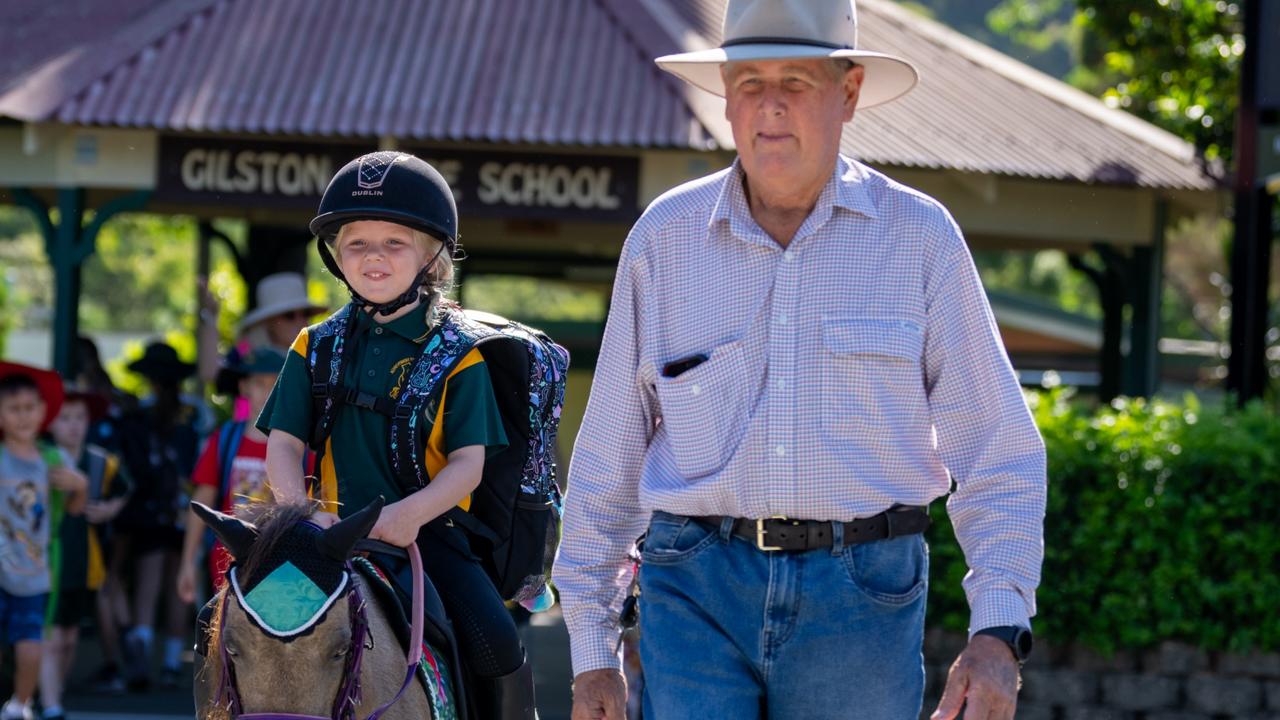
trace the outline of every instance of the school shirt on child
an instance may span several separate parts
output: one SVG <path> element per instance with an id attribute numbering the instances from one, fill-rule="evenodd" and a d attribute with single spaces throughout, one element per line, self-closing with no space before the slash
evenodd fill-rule
<path id="1" fill-rule="evenodd" d="M 105 578 L 105 568 L 99 527 L 90 525 L 83 515 L 65 515 L 62 520 L 59 533 L 62 546 L 59 590 L 84 589 L 97 590 Z M 88 477 L 87 501 L 109 500 L 124 496 L 129 492 L 130 482 L 117 456 L 93 445 L 86 445 L 76 466 Z"/>
<path id="2" fill-rule="evenodd" d="M 388 452 L 389 419 L 376 412 L 341 404 L 326 446 L 319 471 L 321 499 L 329 503 L 326 508 L 344 517 L 363 508 L 381 494 L 389 504 L 406 496 L 397 483 Z M 448 454 L 461 447 L 485 445 L 489 457 L 507 446 L 507 442 L 489 374 L 479 350 L 472 349 L 458 364 L 446 380 L 441 402 L 432 404 L 425 414 L 425 469 L 431 478 L 446 464 Z M 387 323 L 378 324 L 363 310 L 352 312 L 356 328 L 344 351 L 346 385 L 362 392 L 396 398 L 432 332 L 424 311 L 416 310 Z M 314 421 L 310 379 L 306 361 L 310 328 L 303 330 L 293 344 L 277 382 L 256 423 L 262 431 L 280 430 L 308 442 Z M 468 510 L 470 499 L 465 498 L 458 506 Z M 331 505 L 341 497 L 340 506 Z"/>
<path id="3" fill-rule="evenodd" d="M 49 468 L 43 456 L 33 459 L 16 457 L 0 446 L 0 588 L 14 596 L 36 596 L 50 591 L 49 550 L 52 515 L 48 478 Z"/>
<path id="4" fill-rule="evenodd" d="M 219 492 L 218 511 L 233 515 L 241 508 L 253 502 L 270 500 L 270 492 L 267 486 L 266 453 L 267 443 L 250 438 L 247 434 L 242 436 L 234 457 L 231 461 L 226 493 L 221 488 L 223 465 L 218 455 L 221 432 L 214 432 L 210 436 L 197 462 L 192 478 L 194 485 L 212 487 Z M 219 540 L 208 557 L 210 576 L 220 588 L 223 576 L 231 561 L 230 555 Z M 312 472 L 309 464 L 306 472 Z"/>

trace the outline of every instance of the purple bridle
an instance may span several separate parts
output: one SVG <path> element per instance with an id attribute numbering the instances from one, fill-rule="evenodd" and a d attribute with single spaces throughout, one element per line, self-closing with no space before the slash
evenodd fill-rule
<path id="1" fill-rule="evenodd" d="M 366 639 L 369 632 L 364 600 L 354 580 L 355 571 L 349 560 L 345 568 L 353 579 L 348 595 L 349 610 L 351 615 L 352 644 L 344 670 L 344 680 L 335 699 L 330 717 L 289 713 L 242 713 L 240 699 L 226 645 L 221 639 L 226 620 L 229 591 L 224 595 L 222 612 L 219 622 L 219 657 L 221 665 L 221 676 L 217 698 L 219 703 L 225 703 L 232 717 L 241 720 L 354 720 L 356 708 L 362 700 L 359 679 Z M 422 656 L 424 597 L 422 560 L 415 542 L 406 548 L 413 575 L 411 629 L 409 647 L 406 656 L 406 670 L 405 677 L 397 694 L 372 712 L 366 720 L 376 720 L 402 697 L 413 680 Z"/>

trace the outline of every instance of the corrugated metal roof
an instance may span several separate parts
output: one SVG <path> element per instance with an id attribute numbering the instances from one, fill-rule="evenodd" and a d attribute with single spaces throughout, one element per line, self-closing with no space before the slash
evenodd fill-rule
<path id="1" fill-rule="evenodd" d="M 375 137 L 390 136 L 413 140 L 708 149 L 730 143 L 718 101 L 657 70 L 653 57 L 718 44 L 723 0 L 341 0 L 160 0 L 155 6 L 133 0 L 133 21 L 109 29 L 98 43 L 72 45 L 0 94 L 0 114 L 25 120 L 201 132 Z M 844 150 L 871 163 L 1069 181 L 1181 189 L 1213 189 L 1189 144 L 887 0 L 860 0 L 861 45 L 910 58 L 921 69 L 922 84 L 902 100 L 861 112 L 845 133 Z"/>
<path id="2" fill-rule="evenodd" d="M 377 137 L 387 135 L 408 139 L 656 147 L 708 147 L 709 138 L 691 116 L 678 85 L 669 81 L 595 0 L 475 0 L 468 2 L 305 0 L 217 0 L 191 13 L 115 66 L 103 66 L 90 50 L 61 70 L 61 77 L 76 77 L 95 65 L 100 74 L 48 106 L 11 93 L 0 99 L 0 112 L 25 119 L 187 131 Z"/>

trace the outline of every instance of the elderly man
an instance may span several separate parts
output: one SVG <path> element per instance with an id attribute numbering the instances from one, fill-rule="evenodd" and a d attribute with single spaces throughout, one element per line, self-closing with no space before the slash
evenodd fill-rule
<path id="1" fill-rule="evenodd" d="M 953 666 L 936 717 L 1010 718 L 1014 715 L 1019 664 L 1030 648 L 1029 626 L 1042 557 L 1045 474 L 1044 449 L 1016 383 L 961 231 L 941 204 L 839 153 L 842 129 L 859 108 L 890 101 L 915 85 L 916 71 L 903 60 L 857 49 L 853 0 L 729 0 L 722 48 L 658 59 L 662 68 L 723 97 L 739 155 L 732 168 L 678 187 L 653 203 L 633 229 L 621 255 L 595 383 L 570 470 L 564 535 L 555 575 L 563 599 L 576 673 L 573 718 L 623 718 L 625 687 L 616 656 L 618 613 L 630 579 L 628 553 L 648 522 L 639 576 L 645 718 L 915 718 L 920 713 L 924 681 L 922 646 L 928 566 L 926 506 L 955 487 L 947 507 L 971 570 L 964 582 L 972 610 L 969 643 Z"/>

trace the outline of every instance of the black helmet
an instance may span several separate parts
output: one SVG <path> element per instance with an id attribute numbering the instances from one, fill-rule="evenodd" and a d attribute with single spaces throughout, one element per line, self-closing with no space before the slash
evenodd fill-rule
<path id="1" fill-rule="evenodd" d="M 410 154 L 396 151 L 378 151 L 358 157 L 341 168 L 330 181 L 322 197 L 316 217 L 310 221 L 310 230 L 321 239 L 331 239 L 343 224 L 357 220 L 384 220 L 421 230 L 441 240 L 452 255 L 456 244 L 458 216 L 453 194 L 441 174 L 423 160 Z"/>
<path id="2" fill-rule="evenodd" d="M 339 279 L 346 281 L 328 246 L 343 225 L 357 220 L 384 220 L 420 230 L 441 241 L 445 252 L 451 256 L 456 252 L 458 216 L 452 191 L 440 173 L 423 160 L 411 154 L 395 151 L 378 151 L 358 157 L 342 167 L 330 181 L 322 197 L 317 214 L 310 222 L 310 231 L 317 236 L 318 250 L 326 266 Z M 416 297 L 426 268 L 405 296 Z"/>

